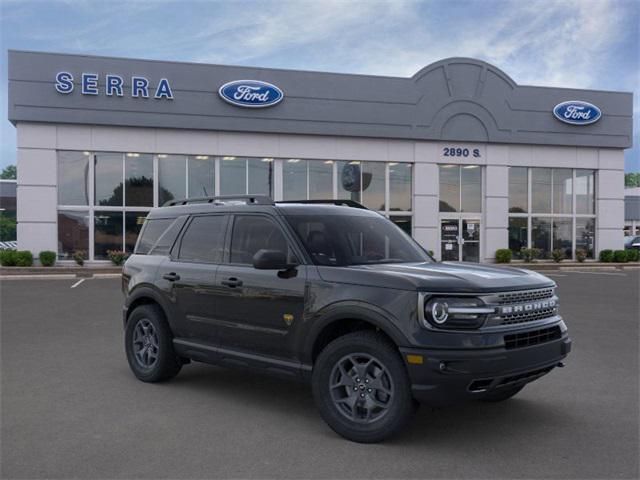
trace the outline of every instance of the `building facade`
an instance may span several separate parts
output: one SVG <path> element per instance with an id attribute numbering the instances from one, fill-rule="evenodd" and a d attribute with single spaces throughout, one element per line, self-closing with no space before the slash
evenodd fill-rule
<path id="1" fill-rule="evenodd" d="M 91 260 L 104 260 L 108 249 L 131 251 L 148 209 L 175 198 L 243 194 L 268 194 L 276 200 L 351 198 L 390 218 L 439 259 L 490 262 L 499 248 L 511 248 L 517 257 L 522 247 L 539 248 L 543 256 L 560 247 L 570 259 L 577 248 L 584 248 L 593 259 L 599 250 L 622 248 L 624 217 L 624 151 L 632 142 L 632 93 L 521 86 L 498 68 L 476 59 L 452 58 L 429 65 L 409 78 L 401 78 L 168 62 L 32 52 L 9 51 L 9 118 L 17 127 L 18 161 L 18 244 L 20 249 L 58 251 L 61 259 L 69 258 L 75 250 L 85 250 Z"/>

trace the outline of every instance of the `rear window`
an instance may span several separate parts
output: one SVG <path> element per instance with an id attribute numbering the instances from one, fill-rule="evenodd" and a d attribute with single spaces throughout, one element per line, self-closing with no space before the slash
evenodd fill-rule
<path id="1" fill-rule="evenodd" d="M 227 220 L 227 215 L 210 215 L 208 216 L 197 216 L 192 219 L 182 237 L 178 258 L 182 261 L 205 263 L 221 263 Z"/>
<path id="2" fill-rule="evenodd" d="M 167 228 L 173 224 L 176 219 L 174 218 L 169 218 L 167 219 L 147 219 L 140 234 L 134 253 L 137 254 L 148 254 L 151 249 L 160 237 L 167 229 Z"/>

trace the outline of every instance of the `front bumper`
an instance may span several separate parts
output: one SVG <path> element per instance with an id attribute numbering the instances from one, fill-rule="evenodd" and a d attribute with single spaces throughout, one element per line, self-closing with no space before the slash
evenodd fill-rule
<path id="1" fill-rule="evenodd" d="M 422 403 L 434 406 L 440 406 L 480 398 L 491 391 L 509 386 L 522 385 L 541 377 L 557 366 L 567 356 L 571 349 L 571 341 L 565 332 L 562 337 L 550 342 L 522 348 L 506 349 L 507 348 L 441 350 L 404 347 L 400 348 L 412 383 L 412 392 L 415 399 Z M 422 357 L 422 364 L 411 363 L 407 362 L 407 355 Z"/>

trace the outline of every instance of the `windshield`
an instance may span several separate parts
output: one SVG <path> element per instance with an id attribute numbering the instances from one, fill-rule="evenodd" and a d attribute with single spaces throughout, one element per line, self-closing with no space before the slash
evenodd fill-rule
<path id="1" fill-rule="evenodd" d="M 430 257 L 417 243 L 390 221 L 379 215 L 286 215 L 287 219 L 301 240 L 316 265 L 337 266 L 362 265 L 389 263 L 410 263 L 431 261 Z"/>

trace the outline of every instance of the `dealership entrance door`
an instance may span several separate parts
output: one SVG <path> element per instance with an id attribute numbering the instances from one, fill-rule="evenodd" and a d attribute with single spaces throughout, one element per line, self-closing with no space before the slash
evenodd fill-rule
<path id="1" fill-rule="evenodd" d="M 446 218 L 442 217 L 440 221 L 441 227 L 441 259 L 444 261 L 455 261 L 476 262 L 480 261 L 480 218 Z"/>

